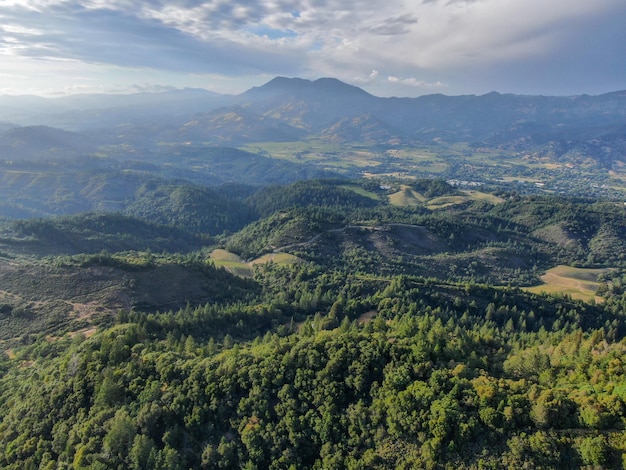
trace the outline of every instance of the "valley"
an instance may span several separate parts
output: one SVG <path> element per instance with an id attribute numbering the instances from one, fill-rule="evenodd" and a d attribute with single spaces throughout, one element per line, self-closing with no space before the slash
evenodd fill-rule
<path id="1" fill-rule="evenodd" d="M 413 99 L 379 98 L 330 78 L 314 81 L 280 78 L 235 97 L 193 90 L 113 98 L 106 104 L 97 96 L 50 100 L 44 113 L 0 99 L 4 113 L 0 149 L 0 468 L 142 469 L 293 468 L 626 468 L 626 227 L 624 91 L 593 97 L 533 97 L 497 94 L 454 97 L 435 95 Z"/>

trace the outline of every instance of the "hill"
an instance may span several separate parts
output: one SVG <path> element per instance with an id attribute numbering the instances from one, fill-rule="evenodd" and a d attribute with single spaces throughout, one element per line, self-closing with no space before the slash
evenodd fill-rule
<path id="1" fill-rule="evenodd" d="M 96 152 L 98 143 L 93 141 L 93 138 L 73 132 L 63 130 L 46 126 L 30 126 L 28 127 L 14 127 L 0 134 L 0 153 L 4 159 L 12 160 L 29 159 L 47 159 L 64 158 Z"/>
<path id="2" fill-rule="evenodd" d="M 141 204 L 155 203 L 145 220 L 123 214 L 93 214 L 37 220 L 0 221 L 0 402 L 0 467 L 9 469 L 72 466 L 79 468 L 224 468 L 288 466 L 299 468 L 525 468 L 621 468 L 625 422 L 626 261 L 622 244 L 626 234 L 626 208 L 614 202 L 550 195 L 468 194 L 440 179 L 381 184 L 377 181 L 325 179 L 261 188 L 224 187 L 218 194 L 198 186 L 143 183 Z M 231 215 L 243 227 L 211 237 L 192 233 L 214 215 Z M 237 219 L 247 209 L 250 221 Z"/>
<path id="3" fill-rule="evenodd" d="M 0 233 L 0 248 L 6 253 L 29 255 L 35 255 L 39 257 L 61 255 L 94 254 L 104 251 L 112 253 L 123 251 L 142 251 L 184 253 L 200 249 L 207 239 L 182 228 L 174 228 L 171 220 L 167 226 L 119 214 L 87 213 L 81 215 L 44 219 L 17 220 L 7 223 Z"/>
<path id="4" fill-rule="evenodd" d="M 89 256 L 83 255 L 72 258 L 66 257 L 53 261 L 28 261 L 0 258 L 0 281 L 4 289 L 0 293 L 2 335 L 0 340 L 27 341 L 30 334 L 61 334 L 83 328 L 92 328 L 99 323 L 106 324 L 119 312 L 133 309 L 151 311 L 218 302 L 240 300 L 256 292 L 253 282 L 234 277 L 223 270 L 215 269 L 204 263 L 156 257 L 149 252 L 131 252 L 114 256 L 107 253 Z"/>
<path id="5" fill-rule="evenodd" d="M 328 175 L 333 173 L 291 162 L 276 160 L 236 149 L 217 147 L 194 149 L 183 147 L 168 149 L 167 153 L 150 153 L 137 159 L 124 162 L 108 158 L 85 157 L 62 160 L 28 161 L 0 161 L 0 182 L 3 186 L 0 204 L 0 217 L 23 218 L 56 215 L 68 215 L 91 211 L 121 212 L 146 218 L 155 217 L 154 222 L 183 224 L 190 211 L 206 211 L 206 207 L 213 207 L 216 213 L 196 213 L 193 217 L 194 229 L 214 233 L 240 228 L 242 223 L 248 221 L 249 214 L 244 206 L 234 207 L 235 201 L 248 191 L 245 187 L 272 184 L 279 184 Z M 164 219 L 177 213 L 179 221 Z M 224 184 L 229 184 L 229 189 L 219 189 Z M 162 211 L 167 211 L 169 215 L 164 217 Z"/>

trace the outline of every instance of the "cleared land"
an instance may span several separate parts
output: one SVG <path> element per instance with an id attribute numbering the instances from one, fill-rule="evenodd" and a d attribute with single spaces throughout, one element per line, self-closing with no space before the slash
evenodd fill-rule
<path id="1" fill-rule="evenodd" d="M 264 264 L 272 262 L 278 264 L 293 264 L 300 261 L 298 257 L 285 253 L 271 253 L 264 255 L 249 262 L 245 261 L 237 255 L 222 249 L 217 249 L 211 252 L 210 257 L 216 267 L 222 267 L 232 274 L 242 277 L 250 278 L 254 275 L 252 267 L 257 264 Z"/>
<path id="2" fill-rule="evenodd" d="M 424 206 L 432 210 L 440 209 L 454 205 L 463 203 L 474 200 L 479 200 L 488 202 L 492 204 L 498 204 L 504 202 L 503 199 L 494 195 L 475 190 L 466 190 L 460 191 L 461 195 L 442 196 L 429 199 L 420 193 L 416 191 L 408 185 L 401 185 L 399 191 L 389 195 L 389 200 L 390 204 L 401 207 Z"/>
<path id="3" fill-rule="evenodd" d="M 406 207 L 423 205 L 426 200 L 426 198 L 418 192 L 406 185 L 402 185 L 399 191 L 390 195 L 389 196 L 389 201 L 392 205 L 397 206 Z"/>
<path id="4" fill-rule="evenodd" d="M 600 284 L 597 280 L 600 275 L 605 274 L 611 270 L 609 268 L 593 269 L 576 268 L 567 266 L 559 265 L 547 271 L 541 278 L 544 284 L 524 289 L 530 292 L 540 294 L 566 294 L 575 299 L 586 301 L 592 301 L 601 302 L 603 299 L 595 295 Z"/>

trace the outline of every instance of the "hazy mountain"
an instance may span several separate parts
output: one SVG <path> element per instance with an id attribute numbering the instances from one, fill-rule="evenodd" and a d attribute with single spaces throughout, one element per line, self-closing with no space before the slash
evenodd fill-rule
<path id="1" fill-rule="evenodd" d="M 302 139 L 305 135 L 302 129 L 296 128 L 284 121 L 273 117 L 256 113 L 253 111 L 237 106 L 228 108 L 221 108 L 210 113 L 195 115 L 181 127 L 173 130 L 172 141 L 210 142 L 216 144 L 222 144 L 237 145 L 248 142 L 271 141 L 293 141 Z"/>
<path id="2" fill-rule="evenodd" d="M 312 132 L 318 131 L 342 119 L 355 117 L 365 113 L 380 99 L 373 96 L 361 89 L 344 83 L 336 79 L 326 78 L 314 81 L 277 77 L 261 87 L 254 88 L 237 97 L 238 104 L 245 108 L 253 110 L 263 115 L 282 120 L 293 126 Z"/>
<path id="3" fill-rule="evenodd" d="M 0 135 L 0 154 L 3 158 L 11 160 L 26 158 L 31 158 L 45 159 L 73 156 L 83 153 L 95 152 L 97 143 L 92 138 L 72 132 L 46 126 L 29 126 L 10 129 Z"/>
<path id="4" fill-rule="evenodd" d="M 56 98 L 45 98 L 33 96 L 18 96 L 0 95 L 0 114 L 6 120 L 23 125 L 35 125 L 42 124 L 74 130 L 117 126 L 124 123 L 142 121 L 153 121 L 162 116 L 170 118 L 176 116 L 202 112 L 230 103 L 230 97 L 201 89 L 184 89 L 153 93 L 119 94 L 96 94 L 72 95 Z"/>
<path id="5" fill-rule="evenodd" d="M 350 118 L 343 118 L 329 127 L 321 131 L 320 135 L 323 140 L 339 143 L 348 142 L 356 142 L 385 144 L 392 145 L 400 143 L 404 140 L 404 134 L 396 129 L 393 128 L 374 116 L 367 114 L 362 115 Z"/>
<path id="6" fill-rule="evenodd" d="M 313 81 L 296 78 L 277 78 L 234 97 L 193 89 L 129 95 L 88 95 L 49 99 L 34 97 L 0 97 L 0 110 L 5 120 L 18 123 L 33 122 L 88 133 L 92 141 L 106 140 L 107 144 L 140 152 L 167 144 L 184 144 L 198 147 L 209 145 L 236 145 L 253 142 L 296 141 L 306 138 L 319 138 L 336 143 L 353 142 L 381 145 L 466 142 L 477 145 L 532 153 L 537 152 L 566 159 L 571 155 L 583 154 L 595 160 L 602 166 L 610 167 L 615 159 L 622 159 L 626 138 L 626 90 L 595 96 L 582 95 L 566 97 L 532 96 L 492 93 L 480 96 L 471 95 L 461 96 L 430 95 L 417 98 L 380 98 L 335 79 L 325 78 Z M 45 150 L 47 144 L 33 144 L 40 136 L 34 134 L 26 140 L 37 147 L 36 151 Z M 3 149 L 15 147 L 14 143 L 7 144 L 5 139 Z M 22 143 L 25 154 L 29 145 Z"/>

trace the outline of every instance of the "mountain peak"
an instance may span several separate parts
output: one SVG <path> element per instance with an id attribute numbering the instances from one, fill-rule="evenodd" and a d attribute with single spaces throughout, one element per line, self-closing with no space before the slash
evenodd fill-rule
<path id="1" fill-rule="evenodd" d="M 277 76 L 262 86 L 253 88 L 252 90 L 295 90 L 308 88 L 308 86 L 312 83 L 308 80 L 299 78 L 292 78 Z"/>
<path id="2" fill-rule="evenodd" d="M 359 94 L 365 96 L 372 96 L 360 88 L 346 83 L 334 78 L 321 78 L 313 82 L 313 86 L 320 89 L 337 92 L 356 94 Z"/>
<path id="3" fill-rule="evenodd" d="M 333 94 L 337 93 L 355 95 L 372 96 L 360 88 L 345 83 L 335 78 L 321 78 L 314 81 L 300 78 L 279 77 L 276 77 L 260 87 L 254 87 L 243 94 L 265 94 L 300 93 L 314 92 L 315 93 L 329 93 Z"/>

